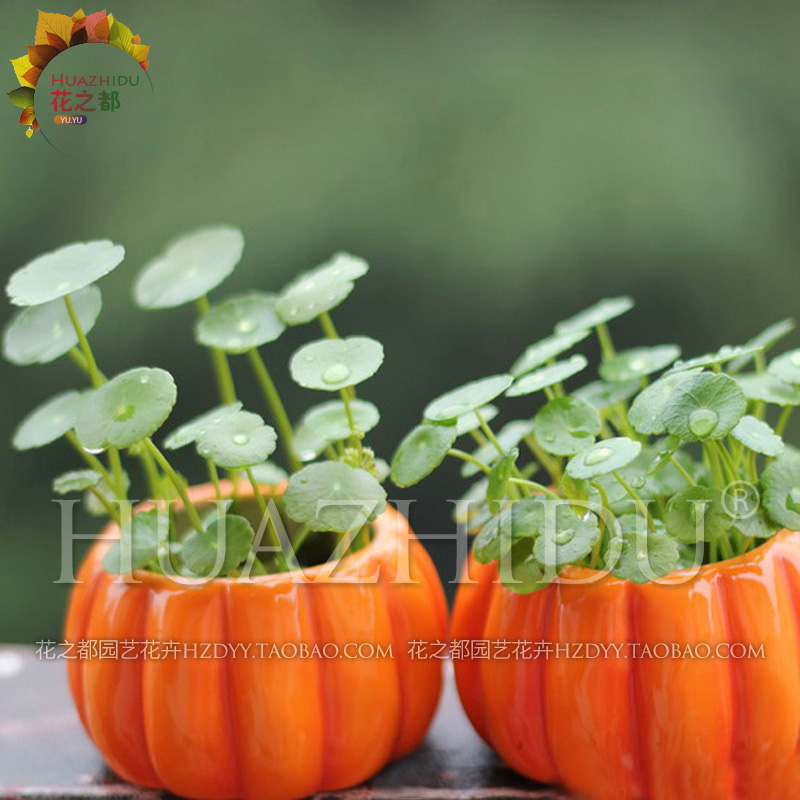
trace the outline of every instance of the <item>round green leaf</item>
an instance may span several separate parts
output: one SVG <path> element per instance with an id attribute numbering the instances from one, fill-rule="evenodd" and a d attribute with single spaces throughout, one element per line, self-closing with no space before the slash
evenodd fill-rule
<path id="1" fill-rule="evenodd" d="M 672 497 L 668 503 L 664 519 L 669 534 L 684 543 L 693 544 L 699 541 L 712 541 L 727 532 L 735 521 L 728 513 L 723 502 L 722 492 L 718 488 L 699 486 L 694 486 L 686 489 Z"/>
<path id="2" fill-rule="evenodd" d="M 288 478 L 287 472 L 279 466 L 270 462 L 257 465 L 250 469 L 257 483 L 261 485 L 274 486 L 283 482 Z"/>
<path id="3" fill-rule="evenodd" d="M 759 349 L 765 352 L 773 347 L 794 330 L 796 326 L 793 319 L 787 318 L 771 325 L 747 342 L 747 347 L 751 347 Z M 743 368 L 753 359 L 754 352 L 737 358 L 730 362 L 729 370 L 734 373 L 738 372 Z"/>
<path id="4" fill-rule="evenodd" d="M 664 411 L 676 388 L 694 373 L 690 370 L 665 375 L 647 387 L 636 397 L 631 406 L 628 414 L 629 422 L 638 433 L 649 435 L 661 435 L 667 430 L 664 418 Z"/>
<path id="5" fill-rule="evenodd" d="M 72 244 L 40 256 L 13 273 L 6 286 L 6 291 L 12 303 L 18 306 L 34 306 L 43 304 L 77 292 L 110 272 L 121 263 L 125 255 L 125 248 L 106 239 Z"/>
<path id="6" fill-rule="evenodd" d="M 751 373 L 737 376 L 737 380 L 745 395 L 748 400 L 762 401 L 768 403 L 781 406 L 800 406 L 800 388 L 784 382 L 776 376 L 769 373 Z"/>
<path id="7" fill-rule="evenodd" d="M 584 401 L 571 397 L 560 397 L 549 402 L 536 413 L 533 422 L 534 433 L 542 448 L 549 453 L 561 456 L 571 456 L 591 445 L 601 429 L 600 417 L 594 407 Z"/>
<path id="8" fill-rule="evenodd" d="M 92 450 L 102 450 L 112 447 L 124 449 L 153 434 L 169 416 L 177 398 L 177 390 L 171 375 L 163 369 L 141 367 L 124 372 L 88 395 L 82 405 L 75 424 L 76 434 L 83 445 Z"/>
<path id="9" fill-rule="evenodd" d="M 513 378 L 506 374 L 499 374 L 470 382 L 458 388 L 441 395 L 429 403 L 423 411 L 424 418 L 434 422 L 445 422 L 455 420 L 480 408 L 504 392 L 513 383 Z"/>
<path id="10" fill-rule="evenodd" d="M 659 528 L 654 532 L 648 531 L 646 521 L 634 515 L 625 515 L 618 520 L 622 532 L 607 544 L 606 557 L 613 561 L 611 572 L 617 578 L 640 584 L 666 576 L 674 570 L 679 562 L 679 549 L 676 540 Z"/>
<path id="11" fill-rule="evenodd" d="M 296 456 L 302 462 L 312 461 L 324 450 L 328 443 L 314 432 L 308 425 L 301 421 L 293 432 L 293 448 Z"/>
<path id="12" fill-rule="evenodd" d="M 350 254 L 341 252 L 336 254 L 327 262 L 312 270 L 301 275 L 286 287 L 277 299 L 276 310 L 282 320 L 288 325 L 296 325 L 309 322 L 321 314 L 329 311 L 340 304 L 350 293 L 354 287 L 353 281 L 365 274 L 369 269 L 366 261 Z"/>
<path id="13" fill-rule="evenodd" d="M 94 470 L 87 469 L 85 470 L 72 471 L 63 474 L 54 479 L 52 486 L 54 492 L 61 495 L 88 490 L 91 487 L 97 486 L 102 479 L 102 475 Z"/>
<path id="14" fill-rule="evenodd" d="M 506 506 L 498 513 L 491 516 L 481 528 L 475 537 L 473 545 L 473 554 L 478 561 L 485 564 L 498 559 L 509 551 L 514 543 L 521 539 L 532 539 L 540 535 L 544 527 L 545 517 L 544 499 L 540 497 L 524 498 Z M 480 482 L 480 486 L 487 488 L 487 484 Z"/>
<path id="15" fill-rule="evenodd" d="M 198 299 L 219 285 L 229 276 L 241 259 L 244 246 L 244 236 L 239 228 L 223 225 L 203 228 L 183 236 L 172 242 L 162 254 L 147 264 L 138 275 L 134 287 L 134 299 L 141 308 L 158 309 L 177 307 Z"/>
<path id="16" fill-rule="evenodd" d="M 494 513 L 499 511 L 507 493 L 509 481 L 512 476 L 519 454 L 518 448 L 514 448 L 500 457 L 489 474 L 486 497 L 489 510 Z"/>
<path id="17" fill-rule="evenodd" d="M 164 448 L 171 450 L 179 449 L 196 441 L 199 435 L 203 432 L 216 420 L 223 417 L 241 410 L 243 404 L 237 401 L 233 403 L 219 406 L 192 419 L 175 430 L 166 437 L 163 443 Z"/>
<path id="18" fill-rule="evenodd" d="M 673 363 L 680 355 L 680 348 L 676 345 L 660 345 L 662 346 L 635 348 L 620 352 L 610 360 L 602 362 L 599 368 L 600 377 L 609 382 L 625 382 L 641 378 L 661 370 Z"/>
<path id="19" fill-rule="evenodd" d="M 522 376 L 506 391 L 506 396 L 512 397 L 526 395 L 542 390 L 561 382 L 583 370 L 589 363 L 583 355 L 575 355 L 569 359 L 546 366 Z"/>
<path id="20" fill-rule="evenodd" d="M 238 354 L 261 346 L 277 339 L 285 329 L 285 325 L 275 314 L 275 296 L 259 292 L 251 292 L 247 294 L 232 297 L 213 307 L 203 316 L 199 318 L 195 326 L 195 332 L 198 343 L 208 347 L 214 347 L 229 353 Z"/>
<path id="21" fill-rule="evenodd" d="M 597 519 L 593 514 L 588 514 L 584 517 L 579 517 L 573 510 L 567 501 L 559 500 L 549 500 L 544 503 L 554 505 L 554 511 L 546 512 L 543 529 L 539 537 L 534 541 L 533 552 L 536 559 L 545 566 L 558 567 L 577 561 L 590 553 L 600 536 L 600 530 Z"/>
<path id="22" fill-rule="evenodd" d="M 663 416 L 668 432 L 684 441 L 704 441 L 722 438 L 732 430 L 746 413 L 747 400 L 736 380 L 724 374 L 701 373 L 691 377 L 677 386 L 663 411 Z"/>
<path id="23" fill-rule="evenodd" d="M 750 415 L 745 415 L 731 432 L 732 437 L 754 452 L 773 457 L 783 452 L 784 448 L 784 443 L 781 437 L 775 433 L 769 424 Z"/>
<path id="24" fill-rule="evenodd" d="M 413 429 L 402 441 L 392 459 L 390 477 L 397 486 L 404 487 L 416 484 L 434 470 L 444 459 L 448 451 L 452 446 L 458 434 L 455 425 L 421 424 Z"/>
<path id="25" fill-rule="evenodd" d="M 499 414 L 499 410 L 494 404 L 488 404 L 476 409 L 478 414 L 470 412 L 457 418 L 456 423 L 457 436 L 461 436 L 478 429 L 482 426 L 478 415 L 487 423 L 491 422 Z"/>
<path id="26" fill-rule="evenodd" d="M 521 595 L 526 595 L 547 587 L 550 582 L 546 577 L 543 569 L 537 560 L 533 552 L 534 543 L 530 540 L 524 540 L 514 544 L 511 553 L 512 565 L 511 563 L 512 580 L 503 579 L 503 585 L 510 590 Z"/>
<path id="27" fill-rule="evenodd" d="M 358 521 L 370 521 L 383 511 L 386 501 L 386 492 L 377 480 L 367 472 L 340 462 L 325 462 L 307 466 L 291 476 L 284 496 L 287 514 L 296 521 L 307 524 L 311 530 L 342 532 L 351 530 Z"/>
<path id="28" fill-rule="evenodd" d="M 762 350 L 761 346 L 748 344 L 743 346 L 735 346 L 725 345 L 714 353 L 710 353 L 682 361 L 677 361 L 670 371 L 671 373 L 695 369 L 711 367 L 742 358 L 751 358 Z"/>
<path id="29" fill-rule="evenodd" d="M 78 339 L 63 299 L 60 298 L 41 305 L 28 307 L 17 312 L 5 328 L 3 338 L 3 355 L 9 361 L 18 365 L 26 365 L 50 363 L 66 353 L 78 344 Z M 101 310 L 102 298 L 100 290 L 94 286 L 88 286 L 76 292 L 71 298 L 76 315 L 84 332 L 88 333 L 93 328 Z"/>
<path id="30" fill-rule="evenodd" d="M 795 385 L 800 384 L 800 349 L 796 349 L 782 354 L 771 361 L 768 367 L 768 372 L 776 376 L 787 383 Z"/>
<path id="31" fill-rule="evenodd" d="M 241 566 L 249 556 L 255 536 L 252 526 L 248 520 L 240 516 L 229 514 L 221 518 L 214 516 L 202 533 L 193 530 L 185 537 L 181 550 L 181 560 L 192 574 L 202 577 L 224 577 Z M 216 569 L 219 548 L 223 549 L 220 566 Z"/>
<path id="32" fill-rule="evenodd" d="M 290 369 L 292 377 L 297 383 L 305 388 L 329 391 L 338 391 L 346 387 L 359 384 L 376 373 L 382 364 L 384 357 L 384 350 L 380 343 L 368 337 L 353 336 L 341 339 L 324 339 L 310 343 L 300 348 L 291 358 Z"/>
<path id="33" fill-rule="evenodd" d="M 132 570 L 141 569 L 158 560 L 159 545 L 164 545 L 168 542 L 169 521 L 168 517 L 159 513 L 157 509 L 153 509 L 135 514 L 128 525 L 123 526 L 120 538 L 109 548 L 103 559 L 103 567 L 112 574 L 122 574 Z"/>
<path id="34" fill-rule="evenodd" d="M 265 424 L 263 419 L 257 414 L 244 411 L 236 411 L 213 420 L 196 438 L 197 450 L 200 456 L 223 468 L 236 469 L 251 467 L 262 463 L 274 452 L 277 442 L 277 435 L 273 428 Z"/>
<path id="35" fill-rule="evenodd" d="M 626 296 L 611 298 L 606 298 L 588 308 L 574 316 L 557 324 L 555 328 L 556 333 L 563 333 L 576 330 L 584 330 L 594 328 L 624 314 L 634 306 L 633 298 Z"/>
<path id="36" fill-rule="evenodd" d="M 590 329 L 576 329 L 552 335 L 528 347 L 512 366 L 510 372 L 513 376 L 518 377 L 531 371 L 557 357 L 588 337 L 591 333 Z"/>
<path id="37" fill-rule="evenodd" d="M 317 405 L 308 410 L 303 417 L 303 421 L 324 443 L 331 443 L 343 440 L 349 437 L 351 432 L 344 403 L 338 400 L 334 400 Z M 349 403 L 354 423 L 357 429 L 365 433 L 373 429 L 379 423 L 380 415 L 376 406 L 368 401 L 352 399 Z"/>
<path id="38" fill-rule="evenodd" d="M 782 527 L 773 523 L 766 512 L 763 508 L 759 508 L 756 512 L 746 518 L 734 520 L 733 529 L 737 530 L 745 539 L 767 539 L 777 534 Z"/>
<path id="39" fill-rule="evenodd" d="M 23 451 L 44 446 L 60 438 L 74 427 L 83 398 L 82 394 L 73 390 L 68 390 L 53 397 L 38 406 L 19 424 L 12 438 L 12 445 L 15 449 Z"/>
<path id="40" fill-rule="evenodd" d="M 643 447 L 640 443 L 626 437 L 616 437 L 599 441 L 579 453 L 568 462 L 566 469 L 568 475 L 577 480 L 585 480 L 594 478 L 598 476 L 615 472 L 626 466 L 636 459 Z"/>
<path id="41" fill-rule="evenodd" d="M 641 384 L 639 380 L 615 383 L 608 383 L 598 379 L 571 392 L 571 396 L 586 401 L 600 411 L 605 410 L 621 402 L 626 402 L 640 390 Z"/>
<path id="42" fill-rule="evenodd" d="M 800 530 L 800 455 L 795 452 L 787 450 L 772 461 L 764 470 L 761 477 L 763 504 L 772 522 L 791 530 Z"/>

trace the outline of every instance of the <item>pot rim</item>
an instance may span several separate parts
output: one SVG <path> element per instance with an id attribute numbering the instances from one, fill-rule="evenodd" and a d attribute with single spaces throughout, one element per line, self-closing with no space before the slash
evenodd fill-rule
<path id="1" fill-rule="evenodd" d="M 392 541 L 404 531 L 410 532 L 408 522 L 402 514 L 387 503 L 386 507 L 371 523 L 375 531 L 375 536 L 366 546 L 337 560 L 285 572 L 243 577 L 190 578 L 181 576 L 179 581 L 170 576 L 141 569 L 132 571 L 130 585 L 146 585 L 154 588 L 185 589 L 194 589 L 223 584 L 278 586 L 286 584 L 347 583 L 360 574 L 365 564 L 380 552 L 388 549 Z M 187 487 L 189 496 L 193 503 L 215 502 L 216 492 L 212 483 L 208 482 Z M 97 543 L 103 545 L 105 540 L 116 538 L 119 526 L 111 520 L 98 536 Z M 286 486 L 286 480 L 274 486 L 261 485 L 262 495 L 267 498 L 282 496 Z M 254 497 L 254 490 L 249 482 L 239 481 L 239 498 L 246 499 Z M 148 500 L 134 507 L 134 512 L 146 510 L 153 507 L 153 500 Z M 233 486 L 231 480 L 220 480 L 223 495 L 227 495 Z M 176 510 L 182 507 L 181 501 L 175 501 Z M 101 559 L 106 548 L 102 547 Z"/>
<path id="2" fill-rule="evenodd" d="M 763 561 L 773 547 L 788 543 L 793 537 L 800 545 L 800 532 L 788 530 L 784 528 L 752 550 L 725 560 L 699 566 L 695 568 L 686 567 L 673 571 L 657 580 L 642 584 L 635 584 L 626 579 L 614 577 L 611 573 L 583 566 L 568 565 L 554 582 L 559 583 L 562 576 L 578 584 L 590 585 L 596 581 L 588 581 L 590 576 L 601 575 L 600 580 L 607 584 L 620 583 L 635 586 L 684 584 L 712 574 L 733 569 L 740 569 Z"/>

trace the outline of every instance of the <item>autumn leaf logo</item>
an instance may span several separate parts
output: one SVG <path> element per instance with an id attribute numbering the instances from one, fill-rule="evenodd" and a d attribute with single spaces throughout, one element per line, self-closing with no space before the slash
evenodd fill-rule
<path id="1" fill-rule="evenodd" d="M 7 93 L 12 102 L 22 110 L 19 123 L 27 126 L 26 135 L 29 139 L 39 127 L 34 110 L 35 89 L 39 78 L 49 62 L 57 55 L 68 48 L 87 43 L 107 44 L 118 48 L 132 56 L 145 71 L 149 67 L 148 57 L 149 46 L 143 45 L 139 36 L 133 34 L 129 28 L 104 10 L 88 15 L 79 9 L 72 17 L 60 14 L 39 12 L 34 45 L 28 47 L 27 55 L 11 60 L 12 65 L 20 86 Z"/>

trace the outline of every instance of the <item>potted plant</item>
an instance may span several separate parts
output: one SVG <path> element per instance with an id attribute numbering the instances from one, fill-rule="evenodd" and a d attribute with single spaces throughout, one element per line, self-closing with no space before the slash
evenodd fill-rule
<path id="1" fill-rule="evenodd" d="M 211 305 L 206 296 L 233 271 L 243 252 L 242 232 L 222 225 L 181 237 L 140 273 L 134 288 L 139 306 L 164 309 L 194 302 L 198 310 L 195 338 L 210 350 L 222 403 L 155 443 L 177 400 L 176 385 L 168 372 L 143 366 L 107 378 L 86 338 L 100 312 L 101 293 L 94 283 L 123 262 L 124 248 L 107 241 L 77 243 L 39 257 L 12 275 L 6 288 L 12 303 L 23 307 L 4 330 L 4 355 L 16 364 L 46 363 L 68 354 L 89 383 L 89 389 L 64 391 L 34 410 L 15 431 L 13 446 L 22 451 L 63 439 L 74 448 L 86 468 L 55 478 L 55 493 L 83 492 L 89 511 L 106 513 L 111 520 L 83 563 L 68 606 L 65 639 L 79 648 L 68 662 L 71 692 L 85 728 L 114 771 L 131 782 L 194 798 L 295 798 L 359 783 L 420 743 L 433 714 L 440 692 L 440 663 L 409 658 L 410 641 L 444 636 L 447 608 L 435 569 L 403 517 L 386 504 L 385 467 L 363 440 L 379 419 L 377 407 L 356 396 L 356 386 L 376 372 L 384 358 L 380 343 L 362 336 L 339 338 L 329 314 L 368 269 L 365 261 L 343 253 L 291 283 L 278 295 L 250 291 Z M 290 360 L 291 375 L 302 386 L 338 396 L 311 409 L 293 426 L 260 350 L 290 326 L 319 320 L 325 337 L 301 347 Z M 227 359 L 236 354 L 247 357 L 278 431 L 239 401 Z M 193 486 L 174 468 L 167 451 L 194 446 L 208 482 Z M 123 456 L 141 464 L 148 500 L 133 507 Z M 269 460 L 280 442 L 288 473 Z"/>
<path id="2" fill-rule="evenodd" d="M 539 782 L 564 785 L 579 796 L 601 799 L 723 800 L 790 797 L 800 792 L 800 626 L 800 452 L 783 443 L 782 435 L 793 408 L 800 404 L 800 351 L 787 352 L 768 362 L 764 352 L 794 328 L 791 320 L 777 323 L 745 345 L 679 362 L 674 344 L 615 352 L 606 323 L 633 306 L 629 297 L 607 299 L 557 326 L 553 334 L 529 347 L 506 373 L 478 380 L 434 400 L 424 410 L 424 420 L 402 443 L 392 462 L 392 477 L 398 485 L 413 485 L 449 456 L 462 461 L 462 476 L 476 479 L 461 505 L 459 518 L 475 536 L 457 594 L 451 627 L 455 672 L 461 700 L 475 728 L 513 769 Z M 565 354 L 596 330 L 602 355 L 597 379 L 569 391 L 564 382 L 587 369 L 585 356 Z M 542 403 L 494 431 L 495 399 L 504 394 L 509 398 L 539 396 Z M 476 448 L 468 452 L 457 439 L 474 439 Z"/>

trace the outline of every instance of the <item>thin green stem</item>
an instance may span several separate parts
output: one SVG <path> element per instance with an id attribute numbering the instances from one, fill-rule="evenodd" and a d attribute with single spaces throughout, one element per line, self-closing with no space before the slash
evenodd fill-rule
<path id="1" fill-rule="evenodd" d="M 537 492 L 542 493 L 551 498 L 558 498 L 557 494 L 547 487 L 537 482 L 522 478 L 512 477 L 509 479 L 509 483 L 530 488 Z"/>
<path id="2" fill-rule="evenodd" d="M 184 481 L 175 471 L 167 459 L 148 436 L 143 441 L 145 447 L 147 448 L 163 471 L 173 484 L 179 496 L 183 503 L 187 516 L 193 528 L 202 533 L 203 529 L 202 521 L 196 508 L 189 496 Z"/>
<path id="3" fill-rule="evenodd" d="M 83 353 L 76 347 L 72 347 L 68 352 L 70 358 L 78 367 L 81 371 L 88 375 L 88 367 Z"/>
<path id="4" fill-rule="evenodd" d="M 64 295 L 64 300 L 66 308 L 74 329 L 78 338 L 79 345 L 86 363 L 86 370 L 94 388 L 99 388 L 105 381 L 97 366 L 94 356 L 76 313 L 71 299 L 69 295 Z"/>
<path id="5" fill-rule="evenodd" d="M 288 565 L 282 550 L 279 538 L 272 524 L 272 519 L 268 516 L 267 530 L 271 539 L 279 569 L 282 571 L 288 571 Z M 253 490 L 254 495 L 263 519 L 264 515 L 268 515 L 267 505 L 262 493 L 259 485 L 250 467 L 245 470 Z"/>
<path id="6" fill-rule="evenodd" d="M 141 462 L 149 490 L 152 499 L 155 500 L 161 495 L 160 476 L 157 466 L 151 454 L 148 450 L 141 448 L 137 454 Z"/>
<path id="7" fill-rule="evenodd" d="M 674 454 L 670 454 L 670 460 L 672 463 L 678 470 L 691 486 L 697 486 L 696 482 L 693 477 L 683 466 Z"/>
<path id="8" fill-rule="evenodd" d="M 206 459 L 206 462 L 209 475 L 215 491 L 215 497 L 218 503 L 223 501 L 223 495 L 220 484 L 218 471 L 216 466 L 213 461 Z"/>
<path id="9" fill-rule="evenodd" d="M 222 350 L 212 347 L 209 352 L 215 374 L 221 402 L 227 405 L 236 402 L 236 393 L 234 381 L 227 356 Z M 210 303 L 206 295 L 196 299 L 195 304 L 199 315 L 204 316 L 210 309 Z"/>
<path id="10" fill-rule="evenodd" d="M 68 431 L 65 435 L 65 437 L 79 455 L 87 464 L 91 468 L 101 474 L 106 482 L 110 487 L 114 487 L 114 480 L 112 476 L 106 468 L 98 458 L 84 449 L 73 431 Z"/>
<path id="11" fill-rule="evenodd" d="M 617 480 L 634 501 L 636 505 L 643 514 L 651 531 L 654 531 L 654 526 L 647 506 L 636 491 L 628 484 L 618 471 L 614 471 L 613 474 Z"/>
<path id="12" fill-rule="evenodd" d="M 346 416 L 351 433 L 351 444 L 355 446 L 359 453 L 363 453 L 363 448 L 361 440 L 361 436 L 355 422 L 350 401 L 351 399 L 348 391 L 350 387 L 345 387 L 339 391 L 344 407 Z"/>
<path id="13" fill-rule="evenodd" d="M 606 323 L 602 323 L 595 328 L 600 345 L 603 358 L 605 361 L 612 359 L 616 354 L 614 346 Z"/>
<path id="14" fill-rule="evenodd" d="M 775 427 L 775 433 L 782 437 L 794 408 L 795 407 L 786 405 L 782 411 L 778 421 Z"/>
<path id="15" fill-rule="evenodd" d="M 293 429 L 284 405 L 261 354 L 255 347 L 246 352 L 251 366 L 263 392 L 265 398 L 270 408 L 272 416 L 278 428 L 282 445 L 292 472 L 297 472 L 302 466 L 294 451 L 293 436 Z"/>
<path id="16" fill-rule="evenodd" d="M 488 475 L 492 471 L 489 467 L 470 454 L 457 448 L 452 448 L 447 451 L 447 455 L 454 457 L 478 467 L 481 471 Z"/>
<path id="17" fill-rule="evenodd" d="M 331 339 L 337 339 L 339 336 L 329 312 L 323 312 L 318 316 L 321 328 L 325 336 Z"/>
<path id="18" fill-rule="evenodd" d="M 478 410 L 475 410 L 474 412 L 487 439 L 495 448 L 501 456 L 505 455 L 505 451 L 493 432 Z"/>
<path id="19" fill-rule="evenodd" d="M 121 517 L 117 509 L 113 505 L 95 486 L 92 486 L 87 489 L 101 504 L 109 516 L 117 525 L 121 527 Z"/>

